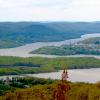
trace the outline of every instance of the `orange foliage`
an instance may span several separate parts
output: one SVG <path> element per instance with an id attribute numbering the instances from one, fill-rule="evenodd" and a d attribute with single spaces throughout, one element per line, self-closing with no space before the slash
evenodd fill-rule
<path id="1" fill-rule="evenodd" d="M 66 79 L 68 78 L 68 74 L 67 70 L 64 69 L 63 74 L 62 72 L 62 77 L 61 81 L 57 84 L 55 88 L 51 90 L 51 94 L 52 98 L 48 99 L 46 97 L 44 92 L 40 89 L 35 89 L 27 91 L 17 91 L 13 93 L 7 93 L 6 96 L 5 100 L 68 100 L 67 96 L 66 98 L 66 93 L 70 90 L 70 86 L 67 81 Z"/>
<path id="2" fill-rule="evenodd" d="M 65 68 L 62 74 L 62 81 L 57 85 L 57 89 L 53 92 L 53 100 L 68 100 L 68 98 L 66 98 L 65 93 L 69 91 L 71 89 L 69 84 L 68 83 L 66 79 L 68 78 L 68 73 L 66 69 Z"/>

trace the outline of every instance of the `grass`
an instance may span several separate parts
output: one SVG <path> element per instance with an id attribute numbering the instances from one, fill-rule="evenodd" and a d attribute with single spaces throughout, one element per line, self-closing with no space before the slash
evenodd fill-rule
<path id="1" fill-rule="evenodd" d="M 20 74 L 36 73 L 43 72 L 50 72 L 60 70 L 66 67 L 66 68 L 71 69 L 78 69 L 93 68 L 100 68 L 100 60 L 95 58 L 89 58 L 89 57 L 87 58 L 83 57 L 77 58 L 50 58 L 34 57 L 25 58 L 15 57 L 7 57 L 1 56 L 0 59 L 0 75 Z"/>
<path id="2" fill-rule="evenodd" d="M 59 83 L 62 84 L 62 85 L 67 87 L 68 85 L 69 84 L 71 88 L 69 91 L 63 92 L 66 99 L 67 97 L 68 99 L 69 100 L 100 100 L 100 84 L 99 82 L 94 84 L 84 83 L 79 83 L 81 82 L 75 83 L 68 82 L 66 83 L 65 81 L 65 83 L 58 80 L 59 81 L 52 81 L 52 83 L 48 84 L 49 79 L 48 81 L 47 79 L 47 81 L 42 79 L 43 80 L 38 81 L 41 82 L 39 81 L 44 82 L 42 81 L 47 82 L 47 84 L 36 84 L 30 87 L 31 88 L 22 89 L 18 88 L 14 88 L 14 91 L 13 89 L 11 90 L 9 89 L 9 91 L 0 97 L 0 100 L 54 100 L 53 95 L 54 95 L 54 91 L 59 91 L 58 85 Z M 62 89 L 61 89 L 60 93 L 62 93 L 61 90 L 62 92 L 64 88 Z M 64 99 L 60 99 L 58 100 L 62 100 Z M 7 89 L 8 91 L 8 88 L 6 88 Z M 26 81 L 27 83 L 27 80 Z M 29 83 L 29 80 L 28 81 Z"/>

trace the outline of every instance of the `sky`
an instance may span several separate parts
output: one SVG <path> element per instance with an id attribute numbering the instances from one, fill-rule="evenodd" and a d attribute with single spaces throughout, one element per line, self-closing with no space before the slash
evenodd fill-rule
<path id="1" fill-rule="evenodd" d="M 100 0 L 0 0 L 0 21 L 100 21 Z"/>

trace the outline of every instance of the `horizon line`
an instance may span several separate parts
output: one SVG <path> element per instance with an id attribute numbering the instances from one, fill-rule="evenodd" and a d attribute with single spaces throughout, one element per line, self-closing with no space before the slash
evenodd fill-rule
<path id="1" fill-rule="evenodd" d="M 0 21 L 0 23 L 6 23 L 4 22 L 8 23 L 12 23 L 25 22 L 39 22 L 44 23 L 57 22 L 71 22 L 69 23 L 73 22 L 71 23 L 76 22 L 81 22 L 85 23 L 86 22 L 86 23 L 95 22 L 95 23 L 100 22 L 98 19 L 98 21 L 78 21 L 80 20 L 74 21 L 69 21 L 65 20 L 67 21 L 60 20 L 56 21 L 52 20 L 48 21 L 44 21 L 40 20 L 42 21 Z"/>

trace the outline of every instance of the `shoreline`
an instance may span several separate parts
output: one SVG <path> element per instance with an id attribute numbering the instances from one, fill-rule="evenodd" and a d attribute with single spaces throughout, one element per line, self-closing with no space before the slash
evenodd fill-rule
<path id="1" fill-rule="evenodd" d="M 69 81 L 74 82 L 80 82 L 91 83 L 95 83 L 100 81 L 99 79 L 100 75 L 99 77 L 100 73 L 99 75 L 100 68 L 90 68 L 88 69 L 68 69 L 69 79 Z M 51 79 L 55 79 L 53 80 L 58 79 L 58 81 L 61 77 L 61 74 L 63 70 L 59 70 L 55 72 L 38 73 L 32 74 L 26 74 L 14 75 L 10 75 L 0 76 L 0 79 L 6 79 L 6 77 L 9 77 L 11 79 L 14 77 L 33 77 L 40 78 Z M 91 77 L 94 76 L 96 77 Z M 88 74 L 89 73 L 91 74 Z"/>
<path id="2" fill-rule="evenodd" d="M 0 56 L 7 56 L 22 57 L 46 57 L 50 58 L 63 57 L 88 57 L 86 56 L 91 57 L 92 57 L 100 59 L 100 56 L 94 55 L 75 55 L 61 56 L 50 55 L 36 54 L 29 54 L 30 52 L 38 49 L 42 47 L 51 46 L 60 46 L 65 44 L 66 45 L 70 44 L 70 43 L 74 44 L 72 43 L 77 43 L 77 42 L 93 37 L 91 38 L 96 37 L 100 37 L 100 33 L 96 33 L 94 34 L 89 34 L 83 35 L 79 38 L 66 40 L 57 42 L 39 42 L 27 44 L 19 47 L 4 49 L 0 49 Z"/>

